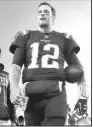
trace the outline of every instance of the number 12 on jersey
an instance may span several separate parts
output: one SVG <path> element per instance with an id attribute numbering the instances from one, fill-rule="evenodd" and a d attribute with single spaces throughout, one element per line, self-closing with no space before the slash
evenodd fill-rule
<path id="1" fill-rule="evenodd" d="M 55 68 L 59 69 L 59 65 L 57 61 L 56 60 L 58 59 L 59 55 L 59 47 L 55 44 L 47 44 L 45 45 L 44 45 L 43 49 L 44 51 L 48 51 L 48 53 L 51 49 L 51 48 L 55 49 L 53 51 L 53 55 L 49 54 L 46 54 L 42 55 L 41 60 L 41 68 Z M 31 59 L 31 63 L 28 68 L 28 69 L 35 68 L 39 68 L 39 64 L 37 64 L 38 57 L 39 53 L 39 49 L 40 43 L 34 43 L 30 45 L 31 49 L 32 49 L 31 52 L 31 57 L 32 55 Z M 52 62 L 50 65 L 48 62 L 50 58 L 52 61 Z"/>

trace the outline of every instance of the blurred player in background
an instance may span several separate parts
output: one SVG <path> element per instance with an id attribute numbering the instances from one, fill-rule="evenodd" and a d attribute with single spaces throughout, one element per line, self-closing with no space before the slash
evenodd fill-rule
<path id="1" fill-rule="evenodd" d="M 81 68 L 82 66 L 79 61 L 76 54 L 79 52 L 80 48 L 73 38 L 64 33 L 60 33 L 53 30 L 53 26 L 56 15 L 56 12 L 54 8 L 49 4 L 45 2 L 40 4 L 37 10 L 38 23 L 38 27 L 39 29 L 35 31 L 28 30 L 26 31 L 22 31 L 18 32 L 14 38 L 10 47 L 10 52 L 14 54 L 12 64 L 12 70 L 10 74 L 11 94 L 11 102 L 14 104 L 19 104 L 22 100 L 22 98 L 18 84 L 19 82 L 22 67 L 24 64 L 24 69 L 22 73 L 22 78 L 24 87 L 24 91 L 25 95 L 29 97 L 25 113 L 25 119 L 26 125 L 34 126 L 45 125 L 54 126 L 54 125 L 58 126 L 60 125 L 61 126 L 65 124 L 65 122 L 67 114 L 67 100 L 65 86 L 65 81 L 64 62 L 66 61 L 68 65 L 79 65 Z M 85 113 L 87 109 L 87 97 L 88 99 L 86 88 L 86 83 L 83 75 L 80 81 L 78 81 L 79 91 L 79 99 L 78 101 L 81 106 L 80 111 L 81 114 Z"/>
<path id="2" fill-rule="evenodd" d="M 0 64 L 0 125 L 10 125 L 15 123 L 15 117 L 16 119 L 15 112 L 15 108 L 13 104 L 11 103 L 10 98 L 10 87 L 9 78 L 9 74 L 5 71 L 4 70 L 4 66 L 1 62 Z M 0 50 L 0 57 L 1 55 L 1 48 Z"/>

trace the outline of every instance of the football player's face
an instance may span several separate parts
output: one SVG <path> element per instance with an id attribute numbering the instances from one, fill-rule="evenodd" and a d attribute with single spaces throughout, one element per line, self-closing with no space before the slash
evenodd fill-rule
<path id="1" fill-rule="evenodd" d="M 52 10 L 51 12 L 51 7 L 50 7 L 47 5 L 41 5 L 38 9 L 38 13 L 37 11 L 38 15 L 38 25 L 41 27 L 50 27 L 48 26 L 52 25 L 53 19 Z"/>

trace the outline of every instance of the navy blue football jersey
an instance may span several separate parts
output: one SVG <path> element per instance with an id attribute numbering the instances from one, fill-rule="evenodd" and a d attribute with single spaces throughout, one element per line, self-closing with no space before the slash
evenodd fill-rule
<path id="1" fill-rule="evenodd" d="M 40 80 L 44 79 L 57 80 L 64 81 L 65 80 L 64 63 L 66 59 L 66 57 L 65 56 L 69 54 L 69 53 L 73 51 L 73 52 L 77 53 L 80 49 L 80 48 L 73 38 L 71 36 L 67 37 L 68 36 L 64 33 L 60 33 L 55 31 L 53 31 L 49 33 L 45 34 L 39 31 L 31 31 L 27 30 L 29 31 L 19 32 L 18 32 L 16 36 L 15 36 L 13 41 L 10 47 L 10 50 L 13 54 L 18 46 L 24 49 L 24 65 L 25 67 L 23 73 L 23 83 L 28 81 Z"/>
<path id="2" fill-rule="evenodd" d="M 10 101 L 10 89 L 9 80 L 9 76 L 8 78 L 9 74 L 8 73 L 2 70 L 1 72 L 0 70 L 0 119 L 3 120 L 9 120 L 9 119 L 13 121 L 14 121 L 15 117 L 15 110 L 14 106 Z"/>
<path id="3" fill-rule="evenodd" d="M 8 80 L 8 73 L 3 71 L 0 71 L 0 119 L 9 119 L 8 107 L 7 102 L 7 94 Z"/>

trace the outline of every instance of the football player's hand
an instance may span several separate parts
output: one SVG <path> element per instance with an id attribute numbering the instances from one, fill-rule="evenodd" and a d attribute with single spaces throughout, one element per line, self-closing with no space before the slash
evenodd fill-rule
<path id="1" fill-rule="evenodd" d="M 78 115 L 83 115 L 87 113 L 87 99 L 79 99 L 76 104 L 74 110 L 78 110 Z"/>
<path id="2" fill-rule="evenodd" d="M 23 100 L 22 96 L 20 92 L 20 89 L 16 87 L 16 88 L 11 90 L 10 93 L 10 97 L 11 103 L 15 104 L 16 105 L 20 105 L 20 104 Z"/>

